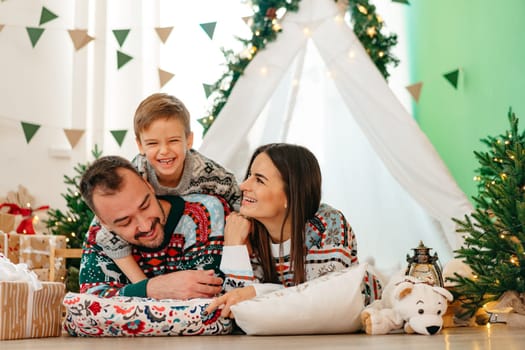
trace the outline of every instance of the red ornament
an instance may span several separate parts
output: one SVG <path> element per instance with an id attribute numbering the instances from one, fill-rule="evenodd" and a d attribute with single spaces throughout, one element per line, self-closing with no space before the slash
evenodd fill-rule
<path id="1" fill-rule="evenodd" d="M 266 12 L 266 17 L 270 19 L 275 19 L 276 17 L 276 10 L 277 12 L 276 8 L 270 7 L 272 8 L 268 8 L 268 10 Z"/>

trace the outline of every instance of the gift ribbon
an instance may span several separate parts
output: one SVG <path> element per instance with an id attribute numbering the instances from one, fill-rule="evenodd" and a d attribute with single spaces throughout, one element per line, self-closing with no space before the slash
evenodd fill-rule
<path id="1" fill-rule="evenodd" d="M 33 219 L 32 214 L 36 211 L 45 210 L 49 209 L 49 205 L 41 206 L 35 209 L 29 208 L 24 208 L 14 203 L 0 203 L 0 209 L 3 207 L 8 207 L 9 209 L 8 214 L 18 215 L 22 215 L 24 218 L 20 223 L 16 230 L 17 233 L 31 234 L 35 234 L 33 223 Z"/>

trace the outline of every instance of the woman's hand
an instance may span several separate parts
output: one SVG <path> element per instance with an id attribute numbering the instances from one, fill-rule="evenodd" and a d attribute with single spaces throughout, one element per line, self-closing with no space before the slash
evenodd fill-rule
<path id="1" fill-rule="evenodd" d="M 256 292 L 254 286 L 247 286 L 240 288 L 234 289 L 228 292 L 220 297 L 214 299 L 205 310 L 206 314 L 210 314 L 218 308 L 222 306 L 221 317 L 235 318 L 231 312 L 230 307 L 240 302 L 251 299 L 256 296 Z"/>
<path id="2" fill-rule="evenodd" d="M 224 232 L 224 245 L 246 245 L 248 242 L 248 237 L 251 231 L 251 221 L 247 218 L 237 212 L 233 212 L 227 217 Z"/>

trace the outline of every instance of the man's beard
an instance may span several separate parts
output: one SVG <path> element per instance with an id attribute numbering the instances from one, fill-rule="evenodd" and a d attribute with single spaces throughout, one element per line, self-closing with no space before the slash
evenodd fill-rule
<path id="1" fill-rule="evenodd" d="M 164 224 L 166 220 L 166 215 L 162 206 L 162 205 L 157 197 L 157 202 L 161 210 L 163 216 L 162 220 L 158 217 L 153 220 L 149 231 L 144 232 L 137 232 L 134 236 L 135 241 L 137 241 L 137 245 L 149 248 L 156 248 L 160 247 L 164 240 L 165 235 L 164 228 Z M 160 232 L 155 241 L 150 241 L 145 243 L 140 241 L 140 237 L 146 236 L 158 226 Z"/>

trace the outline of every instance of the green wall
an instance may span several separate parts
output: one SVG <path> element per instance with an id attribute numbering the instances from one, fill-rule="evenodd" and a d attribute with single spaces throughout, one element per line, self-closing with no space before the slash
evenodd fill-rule
<path id="1" fill-rule="evenodd" d="M 472 151 L 487 149 L 479 140 L 489 135 L 498 136 L 509 128 L 507 114 L 510 106 L 521 121 L 520 131 L 525 128 L 525 0 L 410 0 L 410 6 L 406 6 L 411 83 L 424 82 L 418 104 L 414 103 L 414 116 L 441 156 L 459 185 L 469 198 L 477 193 L 476 184 L 473 180 L 478 163 Z M 442 75 L 457 68 L 461 69 L 457 91 Z"/>

